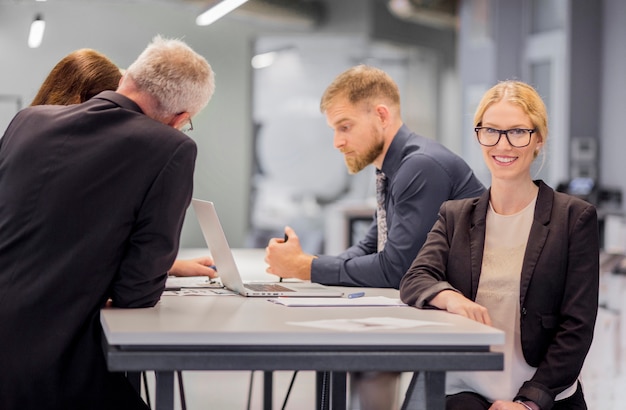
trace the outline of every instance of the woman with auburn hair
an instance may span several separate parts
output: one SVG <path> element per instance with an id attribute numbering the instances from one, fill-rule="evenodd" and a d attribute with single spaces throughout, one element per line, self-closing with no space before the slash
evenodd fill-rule
<path id="1" fill-rule="evenodd" d="M 101 53 L 89 48 L 83 48 L 71 52 L 56 64 L 44 81 L 30 106 L 41 105 L 66 105 L 82 103 L 103 91 L 116 90 L 122 76 L 122 72 L 111 60 Z M 212 258 L 208 257 L 199 257 L 190 259 L 176 259 L 169 272 L 171 276 L 202 276 L 215 277 L 216 273 Z"/>
<path id="2" fill-rule="evenodd" d="M 91 49 L 84 48 L 74 51 L 66 56 L 56 64 L 44 81 L 30 106 L 47 104 L 52 105 L 67 105 L 80 103 L 85 101 L 105 90 L 116 90 L 122 74 L 119 68 L 103 54 Z"/>
<path id="3" fill-rule="evenodd" d="M 488 90 L 479 104 L 474 120 L 476 137 L 491 175 L 491 189 L 478 198 L 450 201 L 441 206 L 438 219 L 400 285 L 401 298 L 407 304 L 421 308 L 439 308 L 497 328 L 505 332 L 505 345 L 492 348 L 504 353 L 504 370 L 491 372 L 449 372 L 446 381 L 446 409 L 451 410 L 570 410 L 587 408 L 579 379 L 582 366 L 591 344 L 598 306 L 599 270 L 599 235 L 596 208 L 579 198 L 555 191 L 542 181 L 531 179 L 531 165 L 546 144 L 548 133 L 546 108 L 538 93 L 530 85 L 517 81 L 503 81 Z"/>

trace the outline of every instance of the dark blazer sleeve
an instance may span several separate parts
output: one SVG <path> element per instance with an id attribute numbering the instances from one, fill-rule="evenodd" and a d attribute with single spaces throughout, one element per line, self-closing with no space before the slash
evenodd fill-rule
<path id="1" fill-rule="evenodd" d="M 438 219 L 429 233 L 425 243 L 402 280 L 400 286 L 400 296 L 403 302 L 419 308 L 428 307 L 428 302 L 443 290 L 450 290 L 459 291 L 469 298 L 474 293 L 478 283 L 472 279 L 480 273 L 474 272 L 470 261 L 474 260 L 474 266 L 481 266 L 484 238 L 484 232 L 475 239 L 476 243 L 470 246 L 470 235 L 473 231 L 474 223 L 472 219 L 478 198 L 448 201 L 442 204 L 439 211 Z M 484 218 L 481 219 L 484 228 Z"/>
<path id="2" fill-rule="evenodd" d="M 158 302 L 165 285 L 168 271 L 176 258 L 182 226 L 186 210 L 191 200 L 193 185 L 193 174 L 197 149 L 195 143 L 190 139 L 186 139 L 175 149 L 148 191 L 137 216 L 130 237 L 126 252 L 112 286 L 112 301 L 115 306 L 124 307 L 152 307 Z M 154 272 L 161 272 L 158 276 L 154 277 Z"/>

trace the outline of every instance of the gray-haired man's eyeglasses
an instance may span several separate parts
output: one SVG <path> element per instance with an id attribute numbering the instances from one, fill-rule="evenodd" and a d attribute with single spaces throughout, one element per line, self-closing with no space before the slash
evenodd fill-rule
<path id="1" fill-rule="evenodd" d="M 189 118 L 188 124 L 182 127 L 181 130 L 182 132 L 186 132 L 193 131 L 193 126 L 191 118 Z"/>

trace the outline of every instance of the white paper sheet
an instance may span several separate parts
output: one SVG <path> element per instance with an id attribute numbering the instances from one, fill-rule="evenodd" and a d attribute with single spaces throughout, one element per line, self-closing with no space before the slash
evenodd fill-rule
<path id="1" fill-rule="evenodd" d="M 351 298 L 307 297 L 280 297 L 269 299 L 268 300 L 275 303 L 290 307 L 303 307 L 326 306 L 331 306 L 335 307 L 342 306 L 352 307 L 357 306 L 408 306 L 399 299 L 395 299 L 382 296 L 376 296 L 368 297 Z"/>
<path id="2" fill-rule="evenodd" d="M 179 290 L 166 290 L 163 292 L 163 296 L 226 296 L 237 295 L 237 293 L 224 288 L 182 288 Z"/>
<path id="3" fill-rule="evenodd" d="M 407 328 L 422 326 L 447 326 L 451 324 L 447 323 L 416 320 L 387 317 L 369 317 L 371 318 L 353 319 L 341 319 L 323 320 L 303 322 L 288 322 L 288 324 L 293 325 L 337 330 L 348 331 L 364 331 Z"/>
<path id="4" fill-rule="evenodd" d="M 166 281 L 166 289 L 175 288 L 218 288 L 223 287 L 219 279 L 211 279 L 206 276 L 178 277 L 173 276 L 169 276 Z"/>

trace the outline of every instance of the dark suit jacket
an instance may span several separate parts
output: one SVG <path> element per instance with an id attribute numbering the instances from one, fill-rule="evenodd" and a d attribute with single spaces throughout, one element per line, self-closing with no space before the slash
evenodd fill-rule
<path id="1" fill-rule="evenodd" d="M 520 299 L 522 350 L 527 363 L 538 368 L 532 379 L 524 383 L 517 395 L 536 402 L 543 409 L 551 409 L 556 395 L 576 381 L 591 343 L 598 305 L 599 269 L 599 236 L 596 210 L 592 205 L 572 196 L 556 192 L 538 180 L 539 192 L 521 274 Z M 441 208 L 439 218 L 429 235 L 425 244 L 400 284 L 401 299 L 408 304 L 423 308 L 438 293 L 445 289 L 455 289 L 470 299 L 475 300 L 480 277 L 485 237 L 485 223 L 489 200 L 489 191 L 478 198 L 446 202 Z"/>
<path id="2" fill-rule="evenodd" d="M 122 376 L 107 372 L 102 350 L 99 311 L 110 297 L 118 307 L 152 307 L 160 298 L 168 271 L 176 256 L 183 219 L 192 194 L 192 183 L 196 152 L 196 144 L 181 132 L 147 117 L 134 102 L 115 92 L 107 91 L 82 104 L 69 106 L 40 106 L 24 109 L 13 119 L 0 143 L 0 408 L 5 409 L 121 409 L 146 407 Z"/>

